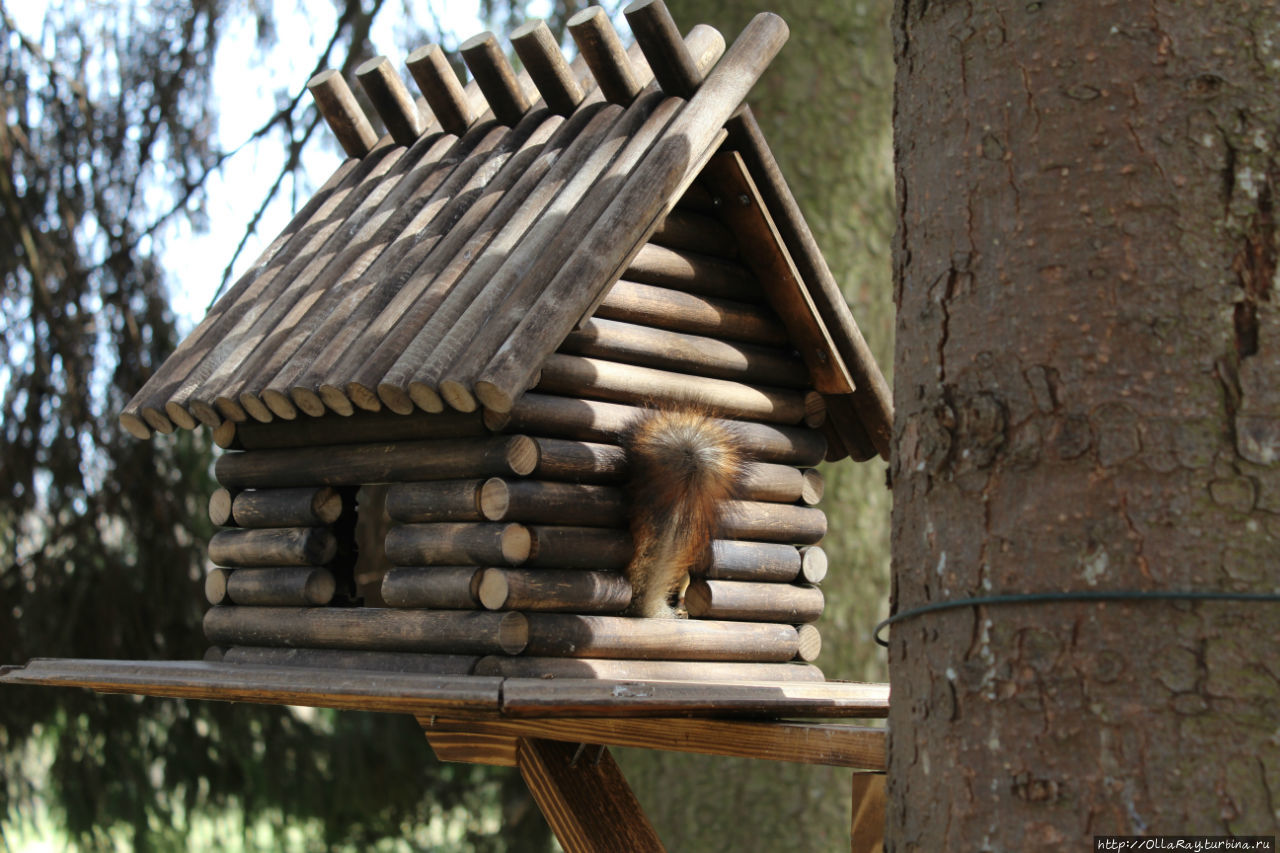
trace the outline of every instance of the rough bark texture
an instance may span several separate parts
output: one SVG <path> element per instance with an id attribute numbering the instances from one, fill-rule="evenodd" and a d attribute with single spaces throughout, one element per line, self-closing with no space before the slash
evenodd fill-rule
<path id="1" fill-rule="evenodd" d="M 1280 12 L 1274 2 L 1079 0 L 960 2 L 899 0 L 894 23 L 898 66 L 895 138 L 900 226 L 895 252 L 897 299 L 894 603 L 899 612 L 928 602 L 995 593 L 1109 589 L 1274 591 L 1280 562 L 1280 317 L 1277 310 L 1275 195 L 1280 186 Z M 1280 806 L 1280 605 L 1202 602 L 970 607 L 917 617 L 893 627 L 889 848 L 896 850 L 1080 850 L 1091 834 L 1276 833 Z"/>
<path id="2" fill-rule="evenodd" d="M 880 364 L 887 370 L 893 353 L 890 248 L 893 230 L 891 127 L 892 73 L 891 0 L 769 0 L 666 0 L 682 31 L 702 21 L 719 27 L 730 42 L 752 16 L 764 7 L 784 17 L 792 36 L 749 98 L 785 175 Z M 669 849 L 704 851 L 770 850 L 847 851 L 850 814 L 850 773 L 842 769 L 629 750 L 614 753 Z M 886 466 L 879 461 L 858 465 L 847 462 L 825 468 L 827 488 L 821 506 L 828 515 L 830 531 L 823 543 L 832 567 L 822 585 L 828 606 L 818 625 L 825 643 L 818 662 L 829 679 L 886 679 L 883 653 L 869 638 L 871 627 L 887 613 L 889 494 L 885 488 Z"/>

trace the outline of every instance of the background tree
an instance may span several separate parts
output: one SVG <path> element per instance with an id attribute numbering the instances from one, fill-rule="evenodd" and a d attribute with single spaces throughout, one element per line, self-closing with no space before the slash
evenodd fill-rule
<path id="1" fill-rule="evenodd" d="M 896 14 L 899 235 L 894 550 L 896 608 L 998 593 L 1140 590 L 1274 593 L 1280 562 L 1280 357 L 1275 200 L 1280 181 L 1280 54 L 1275 3 L 995 2 L 976 6 L 900 1 Z M 1275 738 L 1280 627 L 1276 602 L 1147 601 L 970 607 L 929 614 L 894 625 L 890 653 L 892 686 L 889 847 L 900 850 L 1073 850 L 1092 834 L 1277 834 L 1280 748 Z"/>
<path id="2" fill-rule="evenodd" d="M 893 306 L 889 250 L 894 227 L 891 145 L 892 59 L 891 0 L 773 0 L 766 6 L 786 19 L 792 36 L 748 99 L 799 203 L 880 365 L 891 363 Z M 851 791 L 848 770 L 645 751 L 619 751 L 619 760 L 660 834 L 672 849 L 708 851 L 796 849 L 798 832 L 805 850 L 847 850 Z M 871 627 L 883 616 L 888 596 L 889 504 L 884 462 L 846 463 L 826 468 L 827 488 L 823 503 L 831 531 L 823 543 L 833 567 L 824 583 L 827 605 L 820 626 L 825 642 L 819 663 L 829 679 L 886 680 L 884 655 L 870 640 Z M 731 41 L 762 6 L 745 0 L 665 0 L 682 30 L 701 22 L 713 24 Z"/>

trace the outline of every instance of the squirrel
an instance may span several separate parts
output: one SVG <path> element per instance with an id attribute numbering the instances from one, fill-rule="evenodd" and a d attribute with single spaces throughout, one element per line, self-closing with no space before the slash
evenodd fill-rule
<path id="1" fill-rule="evenodd" d="M 746 458 L 742 442 L 724 423 L 693 407 L 669 409 L 650 409 L 641 415 L 622 438 L 629 468 L 630 528 L 636 550 L 625 571 L 634 591 L 629 612 L 638 616 L 672 618 L 678 616 L 671 599 L 687 585 L 689 572 L 703 562 L 720 525 L 723 502 L 738 495 Z"/>

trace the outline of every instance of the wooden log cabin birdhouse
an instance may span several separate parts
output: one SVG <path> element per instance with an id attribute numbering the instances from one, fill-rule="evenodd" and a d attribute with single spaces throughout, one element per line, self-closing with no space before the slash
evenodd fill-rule
<path id="1" fill-rule="evenodd" d="M 328 665 L 445 674 L 762 681 L 822 679 L 816 664 L 824 573 L 821 461 L 887 454 L 890 414 L 887 389 L 743 98 L 786 38 L 780 19 L 762 15 L 730 46 L 710 27 L 698 26 L 682 39 L 660 2 L 628 9 L 638 46 L 627 50 L 600 8 L 587 9 L 569 22 L 580 56 L 569 64 L 542 23 L 522 25 L 509 40 L 525 71 L 515 74 L 496 38 L 482 33 L 460 47 L 474 81 L 463 88 L 438 46 L 414 51 L 407 66 L 423 97 L 416 100 L 384 57 L 368 61 L 356 73 L 388 133 L 379 138 L 339 74 L 323 72 L 308 85 L 349 157 L 126 407 L 120 421 L 137 437 L 208 425 L 222 449 L 209 513 L 222 528 L 209 542 L 206 631 L 212 659 L 244 663 Z M 638 434 L 662 420 L 732 447 L 731 474 L 711 497 L 712 520 L 693 524 L 680 495 L 703 484 L 651 482 L 639 490 Z M 644 582 L 637 538 L 685 538 L 673 546 L 648 544 L 652 561 L 684 548 L 689 582 Z M 702 449 L 677 443 L 653 450 L 677 471 Z M 664 492 L 679 493 L 663 517 Z"/>

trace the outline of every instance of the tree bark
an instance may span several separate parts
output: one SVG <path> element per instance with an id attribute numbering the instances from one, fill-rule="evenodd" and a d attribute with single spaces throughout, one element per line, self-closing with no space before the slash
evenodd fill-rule
<path id="1" fill-rule="evenodd" d="M 1130 590 L 1273 592 L 1280 558 L 1280 318 L 1277 311 L 1275 193 L 1280 180 L 1280 43 L 1275 2 L 996 1 L 982 4 L 898 0 L 894 24 L 898 69 L 895 136 L 900 224 L 895 256 L 898 313 L 893 533 L 894 608 L 1000 593 Z M 890 665 L 892 688 L 888 850 L 1072 850 L 1095 834 L 1276 834 L 1279 811 L 1280 604 L 1185 600 L 967 607 L 908 618 L 891 628 Z"/>

